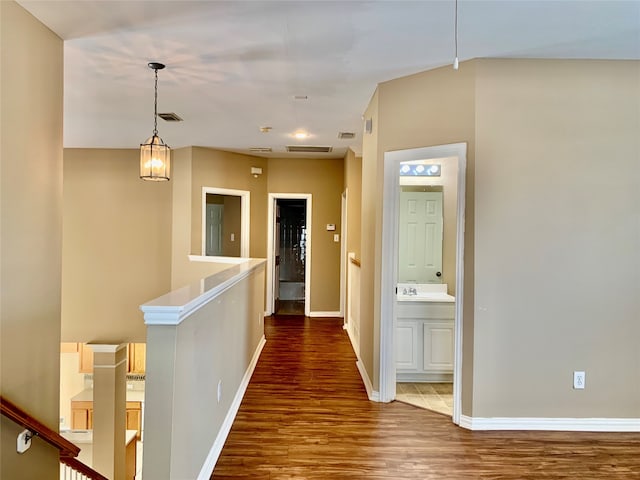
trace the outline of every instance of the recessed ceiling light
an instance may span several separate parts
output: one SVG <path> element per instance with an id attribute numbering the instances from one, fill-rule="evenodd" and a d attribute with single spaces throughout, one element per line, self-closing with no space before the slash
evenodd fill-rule
<path id="1" fill-rule="evenodd" d="M 304 139 L 308 137 L 308 135 L 306 132 L 302 131 L 297 131 L 299 132 L 295 132 L 294 135 L 295 138 L 300 140 Z"/>
<path id="2" fill-rule="evenodd" d="M 262 126 L 261 128 L 260 126 L 260 131 L 264 133 L 269 133 L 272 129 L 272 127 L 268 126 Z"/>
<path id="3" fill-rule="evenodd" d="M 294 98 L 294 100 L 308 100 L 308 96 L 306 95 L 295 95 Z"/>

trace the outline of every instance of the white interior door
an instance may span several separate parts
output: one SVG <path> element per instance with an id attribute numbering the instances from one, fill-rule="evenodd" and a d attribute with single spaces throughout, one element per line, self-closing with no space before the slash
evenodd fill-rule
<path id="1" fill-rule="evenodd" d="M 210 256 L 222 256 L 223 251 L 222 244 L 223 222 L 223 217 L 224 205 L 218 204 L 206 204 L 206 246 L 205 255 Z"/>
<path id="2" fill-rule="evenodd" d="M 398 282 L 403 283 L 441 283 L 442 265 L 443 217 L 442 211 L 443 197 L 442 192 L 401 191 L 400 196 L 399 225 L 399 249 Z"/>

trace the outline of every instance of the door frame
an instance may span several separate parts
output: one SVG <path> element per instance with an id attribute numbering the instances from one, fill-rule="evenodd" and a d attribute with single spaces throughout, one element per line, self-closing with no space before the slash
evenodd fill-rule
<path id="1" fill-rule="evenodd" d="M 341 218 L 340 241 L 341 245 L 340 274 L 340 317 L 342 315 L 345 328 L 348 322 L 346 312 L 346 281 L 348 256 L 347 253 L 347 234 L 348 208 L 348 188 L 345 188 L 341 196 Z"/>
<path id="2" fill-rule="evenodd" d="M 268 193 L 268 215 L 267 238 L 267 275 L 265 315 L 270 315 L 274 313 L 274 297 L 275 273 L 275 254 L 274 250 L 275 240 L 275 226 L 276 202 L 280 199 L 293 199 L 306 200 L 306 242 L 305 265 L 305 316 L 310 316 L 311 265 L 312 231 L 312 194 L 298 193 Z"/>
<path id="3" fill-rule="evenodd" d="M 462 352 L 464 285 L 464 248 L 466 181 L 466 161 L 467 143 L 461 143 L 384 152 L 384 172 L 382 230 L 382 252 L 393 252 L 393 255 L 382 255 L 381 264 L 380 327 L 380 400 L 386 402 L 394 400 L 396 393 L 395 334 L 395 290 L 397 282 L 399 197 L 399 175 L 400 163 L 404 161 L 458 157 L 457 198 L 456 269 L 456 293 L 454 331 L 453 413 L 452 419 L 455 424 L 460 424 L 462 389 Z"/>
<path id="4" fill-rule="evenodd" d="M 235 196 L 240 197 L 241 203 L 241 230 L 240 239 L 241 245 L 240 258 L 248 258 L 250 255 L 250 191 L 212 187 L 202 186 L 201 209 L 201 255 L 206 257 L 206 198 L 207 194 L 213 194 Z M 210 256 L 209 259 L 225 259 L 234 257 L 222 257 Z"/>

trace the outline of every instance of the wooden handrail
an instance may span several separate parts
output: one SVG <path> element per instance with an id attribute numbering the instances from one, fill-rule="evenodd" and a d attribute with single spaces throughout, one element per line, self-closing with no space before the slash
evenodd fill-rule
<path id="1" fill-rule="evenodd" d="M 29 430 L 46 442 L 50 444 L 59 450 L 61 456 L 70 457 L 76 457 L 81 449 L 63 437 L 59 434 L 40 422 L 20 408 L 0 395 L 0 410 L 3 415 Z"/>
<path id="2" fill-rule="evenodd" d="M 65 456 L 61 454 L 60 458 L 60 462 L 70 467 L 74 470 L 80 473 L 93 480 L 109 480 L 108 478 L 102 475 L 98 472 L 89 467 L 77 459 L 73 457 Z"/>

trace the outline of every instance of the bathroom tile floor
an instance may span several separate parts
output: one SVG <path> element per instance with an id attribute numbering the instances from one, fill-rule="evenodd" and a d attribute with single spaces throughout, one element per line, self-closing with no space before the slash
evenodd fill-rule
<path id="1" fill-rule="evenodd" d="M 396 400 L 447 415 L 451 416 L 453 408 L 453 385 L 450 383 L 397 383 L 396 388 Z"/>

